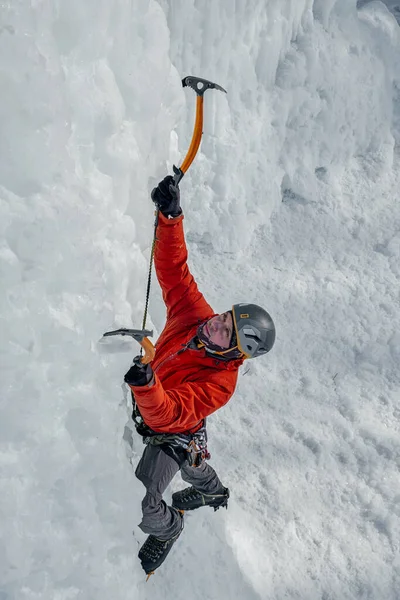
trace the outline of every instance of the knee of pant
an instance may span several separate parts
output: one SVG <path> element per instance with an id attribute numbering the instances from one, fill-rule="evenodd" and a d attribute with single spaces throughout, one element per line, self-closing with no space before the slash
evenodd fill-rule
<path id="1" fill-rule="evenodd" d="M 150 494 L 146 494 L 146 495 L 142 501 L 142 512 L 145 514 L 150 514 L 165 510 L 166 504 L 160 496 L 155 496 Z"/>
<path id="2" fill-rule="evenodd" d="M 153 488 L 154 489 L 148 489 L 145 496 L 144 497 L 143 502 L 145 502 L 150 506 L 156 506 L 161 503 L 163 499 L 161 494 L 158 490 Z"/>

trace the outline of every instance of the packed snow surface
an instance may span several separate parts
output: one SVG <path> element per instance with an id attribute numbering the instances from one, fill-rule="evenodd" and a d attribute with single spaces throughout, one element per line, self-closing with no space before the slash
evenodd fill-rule
<path id="1" fill-rule="evenodd" d="M 398 600 L 400 596 L 400 374 L 400 210 L 400 55 L 399 2 L 358 2 L 354 0 L 84 0 L 10 0 L 0 6 L 0 270 L 1 274 L 0 557 L 0 600 L 188 600 Z M 139 347 L 131 340 L 100 341 L 104 332 L 120 326 L 141 328 L 154 219 L 149 193 L 157 181 L 183 160 L 191 139 L 195 107 L 195 92 L 181 87 L 181 78 L 190 74 L 214 80 L 229 92 L 208 91 L 205 96 L 204 135 L 200 153 L 180 185 L 191 268 L 207 300 L 219 313 L 244 300 L 264 305 L 277 323 L 277 342 L 271 354 L 243 365 L 236 393 L 228 405 L 208 420 L 211 462 L 231 492 L 229 511 L 200 510 L 187 516 L 184 533 L 159 571 L 147 583 L 136 554 L 145 537 L 138 527 L 144 489 L 133 473 L 144 446 L 131 429 L 128 394 L 122 379 Z M 158 339 L 166 314 L 157 283 L 153 283 L 147 325 Z M 178 476 L 167 491 L 166 498 L 184 485 Z"/>

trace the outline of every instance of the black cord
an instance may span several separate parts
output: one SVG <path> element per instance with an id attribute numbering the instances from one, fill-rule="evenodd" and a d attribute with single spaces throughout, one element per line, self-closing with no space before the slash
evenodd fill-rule
<path id="1" fill-rule="evenodd" d="M 155 215 L 154 231 L 151 252 L 149 268 L 146 293 L 145 308 L 142 326 L 143 331 L 146 327 L 146 323 L 148 310 L 150 291 L 151 287 L 152 269 L 154 257 L 155 248 L 156 240 L 156 232 L 158 224 L 158 215 L 159 211 L 157 209 Z M 140 351 L 140 357 L 143 353 L 143 347 Z"/>

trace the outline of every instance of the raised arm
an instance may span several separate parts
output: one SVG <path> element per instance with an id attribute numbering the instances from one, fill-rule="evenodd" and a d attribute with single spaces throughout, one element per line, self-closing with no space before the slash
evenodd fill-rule
<path id="1" fill-rule="evenodd" d="M 153 201 L 159 209 L 154 258 L 157 277 L 161 287 L 164 301 L 167 309 L 167 319 L 183 316 L 195 319 L 206 319 L 213 315 L 213 310 L 208 304 L 199 290 L 189 269 L 187 263 L 188 254 L 183 231 L 183 216 L 180 204 L 180 195 L 178 186 L 174 185 L 173 177 L 168 176 L 154 189 L 151 196 Z"/>

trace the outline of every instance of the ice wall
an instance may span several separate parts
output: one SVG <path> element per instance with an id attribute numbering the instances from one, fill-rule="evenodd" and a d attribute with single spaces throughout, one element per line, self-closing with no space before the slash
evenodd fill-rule
<path id="1" fill-rule="evenodd" d="M 0 307 L 1 325 L 0 508 L 3 527 L 0 543 L 0 599 L 147 598 L 161 593 L 167 598 L 277 598 L 397 598 L 398 578 L 397 410 L 399 343 L 396 312 L 399 244 L 396 206 L 399 127 L 399 31 L 394 18 L 380 2 L 369 3 L 358 12 L 354 2 L 296 0 L 174 1 L 132 0 L 13 1 L 0 6 Z M 145 588 L 135 552 L 144 538 L 138 530 L 142 486 L 134 478 L 126 452 L 135 462 L 143 446 L 136 440 L 126 448 L 127 397 L 120 383 L 132 356 L 132 345 L 120 343 L 106 351 L 97 343 L 103 332 L 115 326 L 141 326 L 154 211 L 148 197 L 153 184 L 185 156 L 194 119 L 194 93 L 181 88 L 180 79 L 190 72 L 219 82 L 229 93 L 207 92 L 203 145 L 181 188 L 193 270 L 210 302 L 220 311 L 245 295 L 260 303 L 267 300 L 280 327 L 279 344 L 267 363 L 254 365 L 241 380 L 238 397 L 210 424 L 215 452 L 214 463 L 236 490 L 229 513 L 214 521 L 211 514 L 189 522 L 181 548 L 157 582 Z M 160 333 L 165 313 L 155 284 L 148 325 Z"/>

